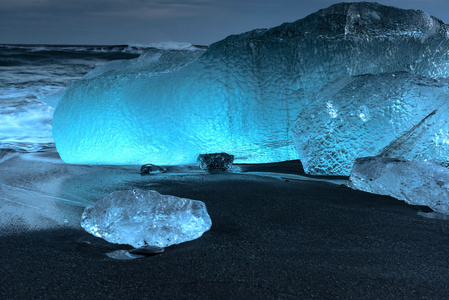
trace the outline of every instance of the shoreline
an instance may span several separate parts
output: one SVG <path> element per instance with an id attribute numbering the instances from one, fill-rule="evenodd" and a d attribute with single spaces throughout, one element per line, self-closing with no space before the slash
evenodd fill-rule
<path id="1" fill-rule="evenodd" d="M 417 214 L 419 209 L 389 197 L 370 194 L 327 182 L 257 176 L 230 172 L 169 176 L 140 176 L 138 166 L 77 166 L 22 159 L 18 156 L 2 163 L 2 184 L 27 184 L 28 189 L 42 188 L 37 192 L 74 201 L 101 196 L 113 190 L 128 188 L 154 189 L 161 193 L 204 201 L 212 220 L 212 228 L 199 239 L 166 248 L 164 253 L 140 259 L 120 260 L 110 258 L 105 254 L 120 249 L 130 250 L 131 246 L 110 244 L 85 232 L 76 217 L 84 207 L 70 205 L 46 199 L 46 208 L 71 209 L 68 223 L 56 226 L 56 218 L 48 222 L 48 227 L 35 230 L 18 230 L 0 234 L 0 264 L 4 273 L 0 280 L 0 297 L 7 299 L 33 298 L 42 299 L 63 296 L 69 298 L 166 298 L 174 299 L 193 298 L 280 298 L 285 299 L 312 298 L 444 298 L 449 292 L 446 280 L 449 276 L 446 260 L 449 253 L 449 221 L 424 218 Z M 245 170 L 253 172 L 285 171 L 292 162 L 273 166 L 256 166 Z M 43 215 L 39 222 L 49 216 Z"/>

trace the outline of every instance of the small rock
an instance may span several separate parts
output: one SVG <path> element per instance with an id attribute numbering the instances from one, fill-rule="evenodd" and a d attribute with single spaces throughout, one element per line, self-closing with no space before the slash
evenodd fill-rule
<path id="1" fill-rule="evenodd" d="M 166 172 L 166 168 L 151 164 L 146 164 L 141 167 L 140 174 L 144 175 L 145 174 L 157 174 Z"/>
<path id="2" fill-rule="evenodd" d="M 226 153 L 214 153 L 210 154 L 200 154 L 197 159 L 197 163 L 198 162 L 201 169 L 209 171 L 216 170 L 225 170 L 229 169 L 232 165 L 234 160 L 234 156 Z"/>

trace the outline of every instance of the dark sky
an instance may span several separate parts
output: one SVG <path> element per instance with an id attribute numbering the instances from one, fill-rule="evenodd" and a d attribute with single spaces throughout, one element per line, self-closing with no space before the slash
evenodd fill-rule
<path id="1" fill-rule="evenodd" d="M 342 1 L 328 0 L 0 0 L 0 43 L 70 44 L 147 44 L 172 41 L 206 45 L 219 40 L 231 34 L 244 32 L 252 29 L 272 27 L 285 22 L 290 22 L 301 18 L 320 9 Z M 378 3 L 405 8 L 420 9 L 449 23 L 449 0 L 379 0 Z"/>

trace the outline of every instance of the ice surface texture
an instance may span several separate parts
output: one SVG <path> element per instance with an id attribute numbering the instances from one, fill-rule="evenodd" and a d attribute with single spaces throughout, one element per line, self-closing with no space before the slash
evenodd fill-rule
<path id="1" fill-rule="evenodd" d="M 71 85 L 57 107 L 54 116 L 53 136 L 62 159 L 69 163 L 110 164 L 143 164 L 149 162 L 162 165 L 194 163 L 198 154 L 224 152 L 235 154 L 235 162 L 257 163 L 281 161 L 298 158 L 294 148 L 290 130 L 302 108 L 313 101 L 322 87 L 331 82 L 351 76 L 397 72 L 407 72 L 432 78 L 447 77 L 449 73 L 448 28 L 443 22 L 420 11 L 399 9 L 372 3 L 344 3 L 334 5 L 300 20 L 269 29 L 260 29 L 229 37 L 212 45 L 205 51 L 170 51 L 127 62 L 119 62 L 104 68 Z M 311 142 L 305 139 L 301 143 Z"/>
<path id="2" fill-rule="evenodd" d="M 302 110 L 293 129 L 293 136 L 299 156 L 306 173 L 322 175 L 348 175 L 356 158 L 377 155 L 403 158 L 409 160 L 429 160 L 446 166 L 449 161 L 449 121 L 447 117 L 449 112 L 449 85 L 447 80 L 437 80 L 403 72 L 374 75 L 366 75 L 346 78 L 327 86 L 317 98 L 317 100 Z"/>
<path id="3" fill-rule="evenodd" d="M 351 173 L 349 186 L 356 189 L 376 194 L 388 195 L 413 205 L 425 205 L 440 213 L 449 214 L 449 169 L 429 162 L 419 161 L 407 161 L 398 159 L 377 157 L 367 157 L 365 158 L 358 158 Z"/>
<path id="4" fill-rule="evenodd" d="M 204 203 L 200 201 L 160 194 L 156 191 L 135 189 L 135 190 L 113 192 L 93 205 L 86 208 L 82 215 L 81 225 L 86 231 L 111 243 L 128 244 L 136 248 L 148 245 L 166 247 L 199 238 L 205 232 L 209 230 L 212 224 Z"/>

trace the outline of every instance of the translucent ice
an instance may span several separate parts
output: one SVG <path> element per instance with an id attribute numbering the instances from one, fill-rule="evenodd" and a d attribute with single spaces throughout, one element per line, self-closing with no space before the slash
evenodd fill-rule
<path id="1" fill-rule="evenodd" d="M 400 9 L 364 2 L 337 4 L 297 21 L 269 29 L 260 29 L 229 37 L 212 45 L 205 51 L 172 51 L 104 67 L 70 86 L 56 108 L 54 117 L 53 136 L 62 159 L 69 163 L 112 164 L 143 164 L 149 162 L 162 165 L 194 163 L 198 154 L 225 152 L 235 154 L 235 162 L 257 163 L 279 161 L 298 158 L 291 137 L 290 129 L 302 108 L 313 100 L 324 85 L 349 76 L 404 71 L 433 78 L 449 77 L 448 25 L 420 11 Z"/>
<path id="2" fill-rule="evenodd" d="M 82 215 L 81 225 L 86 231 L 111 243 L 128 244 L 136 248 L 148 245 L 164 247 L 198 238 L 211 227 L 211 220 L 207 212 L 205 204 L 200 201 L 166 195 L 161 195 L 157 191 L 134 190 L 114 192 L 93 205 L 86 208 Z"/>
<path id="3" fill-rule="evenodd" d="M 425 205 L 437 212 L 449 214 L 449 169 L 429 162 L 419 161 L 407 161 L 393 158 L 371 157 L 357 159 L 350 176 L 350 181 L 349 186 L 356 189 L 376 194 L 388 195 L 413 205 Z"/>
<path id="4" fill-rule="evenodd" d="M 410 160 L 427 160 L 446 165 L 449 161 L 449 122 L 447 118 L 449 107 L 449 83 L 445 80 L 437 80 L 407 73 L 389 73 L 391 74 L 368 75 L 345 78 L 327 86 L 312 104 L 306 107 L 299 115 L 293 130 L 293 136 L 299 156 L 306 173 L 324 175 L 349 175 L 354 161 L 358 157 L 373 156 L 377 155 L 399 157 Z"/>

